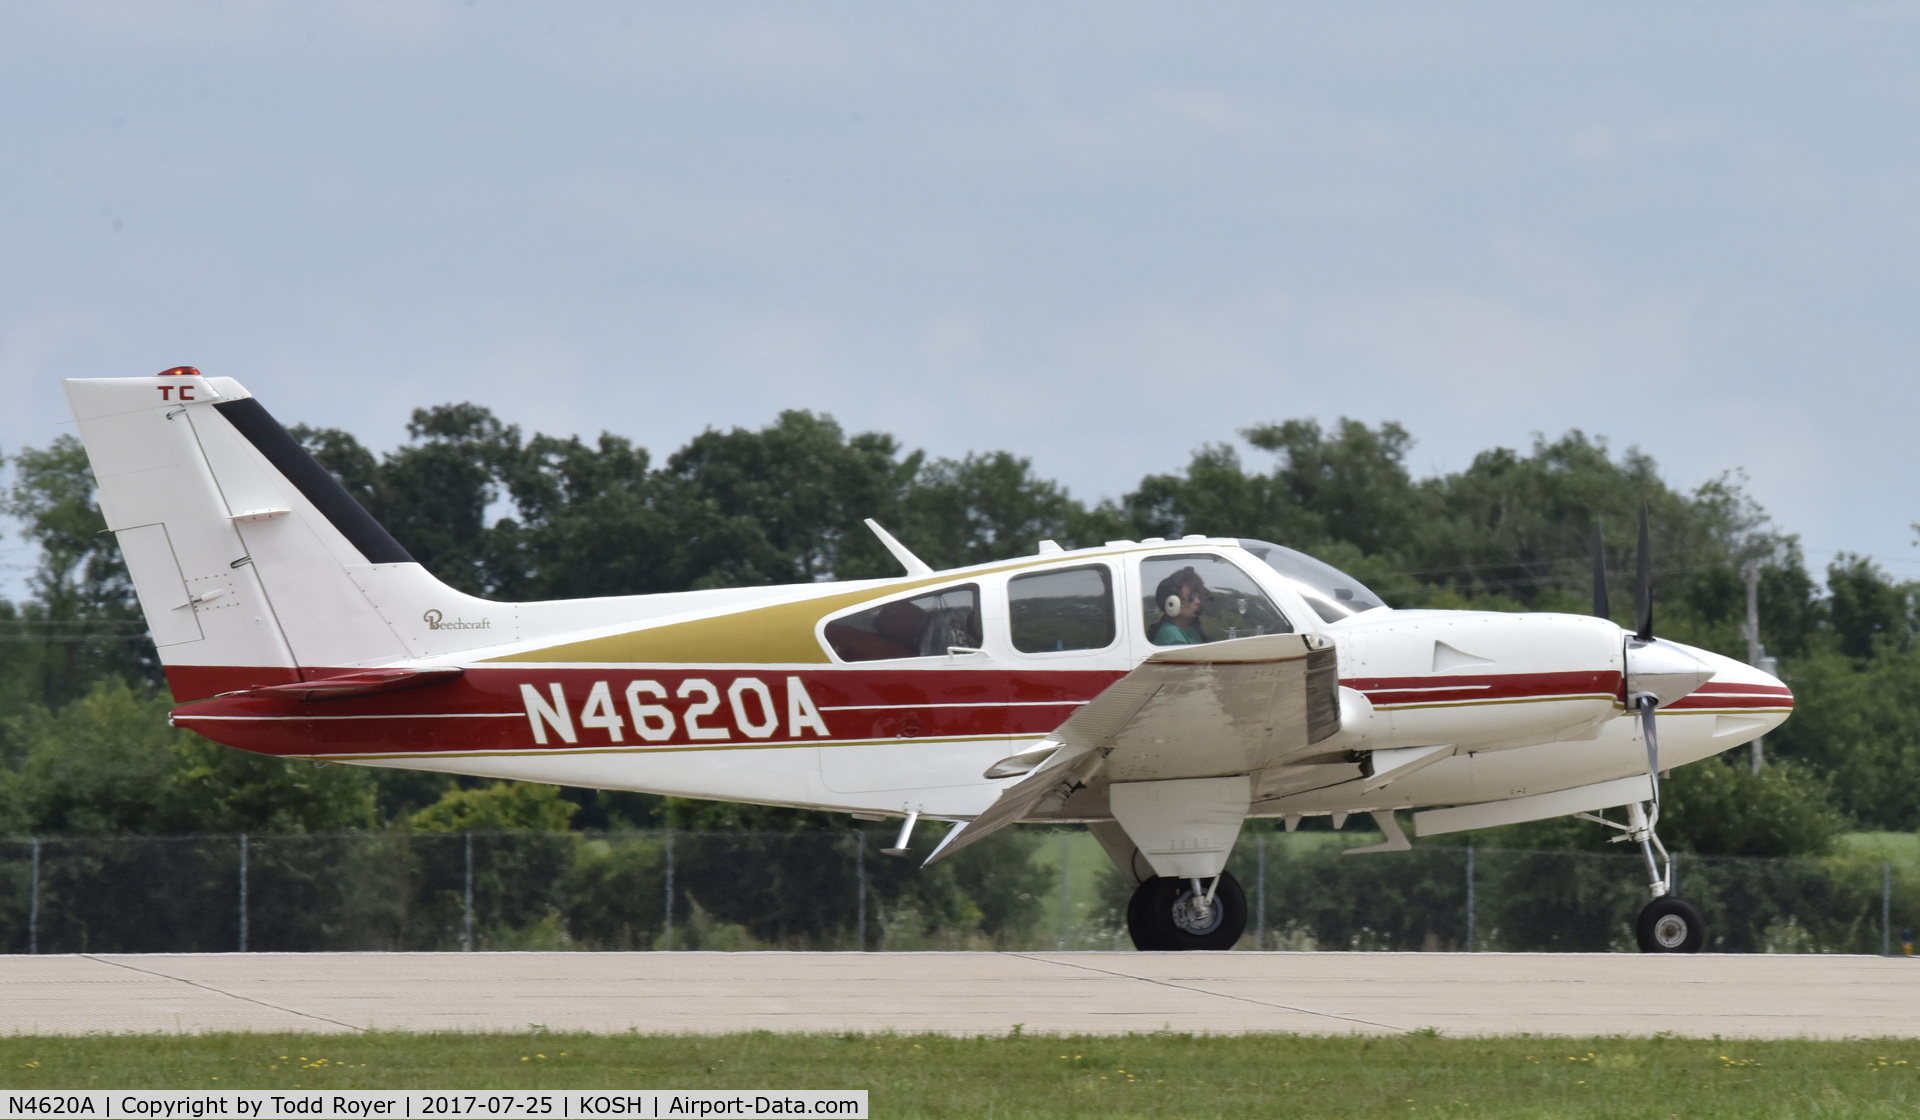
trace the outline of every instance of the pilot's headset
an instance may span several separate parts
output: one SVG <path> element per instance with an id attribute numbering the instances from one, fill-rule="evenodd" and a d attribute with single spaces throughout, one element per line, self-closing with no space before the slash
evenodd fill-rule
<path id="1" fill-rule="evenodd" d="M 1193 567 L 1186 567 L 1163 579 L 1156 589 L 1158 604 L 1164 616 L 1172 618 L 1180 614 L 1183 604 L 1182 589 L 1191 583 L 1200 583 L 1197 572 Z"/>

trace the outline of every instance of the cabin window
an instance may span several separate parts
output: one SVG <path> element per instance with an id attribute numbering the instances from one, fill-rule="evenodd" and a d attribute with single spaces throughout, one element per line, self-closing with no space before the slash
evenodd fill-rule
<path id="1" fill-rule="evenodd" d="M 945 656 L 951 648 L 977 649 L 982 645 L 978 586 L 966 585 L 887 603 L 834 620 L 825 625 L 824 636 L 839 659 L 850 662 Z"/>
<path id="2" fill-rule="evenodd" d="M 1143 620 L 1147 637 L 1155 645 L 1195 644 L 1234 638 L 1292 632 L 1292 625 L 1246 572 L 1224 558 L 1209 555 L 1156 556 L 1141 561 L 1141 585 L 1144 591 Z"/>
<path id="3" fill-rule="evenodd" d="M 1107 648 L 1116 638 L 1115 605 L 1110 569 L 1103 564 L 1018 575 L 1009 581 L 1008 590 L 1011 637 L 1014 648 L 1027 654 Z"/>

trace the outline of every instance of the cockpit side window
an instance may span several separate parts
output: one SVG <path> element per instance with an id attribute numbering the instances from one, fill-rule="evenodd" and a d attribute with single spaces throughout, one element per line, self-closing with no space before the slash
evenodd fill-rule
<path id="1" fill-rule="evenodd" d="M 1209 555 L 1154 556 L 1141 561 L 1141 585 L 1145 593 L 1143 620 L 1148 640 L 1156 645 L 1196 644 L 1232 638 L 1292 632 L 1292 625 L 1246 572 L 1224 558 Z"/>
<path id="2" fill-rule="evenodd" d="M 978 585 L 965 585 L 883 604 L 830 621 L 824 628 L 824 636 L 836 655 L 849 662 L 944 656 L 953 648 L 979 649 L 982 643 Z"/>
<path id="3" fill-rule="evenodd" d="M 1008 585 L 1009 613 L 1012 645 L 1023 654 L 1102 649 L 1112 645 L 1116 636 L 1115 609 L 1111 570 L 1105 565 L 1092 565 L 1013 576 Z"/>

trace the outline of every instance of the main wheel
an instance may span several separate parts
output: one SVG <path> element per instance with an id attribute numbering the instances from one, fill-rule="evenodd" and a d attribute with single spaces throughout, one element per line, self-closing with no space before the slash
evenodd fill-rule
<path id="1" fill-rule="evenodd" d="M 1190 880 L 1162 877 L 1151 878 L 1140 884 L 1128 904 L 1128 930 L 1137 949 L 1144 951 L 1167 950 L 1225 950 L 1236 944 L 1246 929 L 1248 914 L 1244 892 L 1232 875 L 1222 872 L 1212 903 L 1202 916 Z"/>
<path id="2" fill-rule="evenodd" d="M 1702 917 L 1696 908 L 1682 899 L 1669 896 L 1656 899 L 1642 910 L 1636 922 L 1636 937 L 1641 951 L 1649 953 L 1697 953 L 1704 943 L 1705 927 Z"/>

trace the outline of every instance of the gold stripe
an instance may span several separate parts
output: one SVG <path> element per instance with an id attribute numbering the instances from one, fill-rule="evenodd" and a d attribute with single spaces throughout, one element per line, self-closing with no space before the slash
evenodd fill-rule
<path id="1" fill-rule="evenodd" d="M 904 591 L 940 585 L 959 585 L 981 575 L 1060 562 L 1057 556 L 1031 558 L 862 589 L 739 610 L 714 617 L 633 630 L 624 633 L 550 645 L 487 659 L 486 663 L 541 662 L 588 662 L 609 665 L 643 663 L 759 666 L 774 663 L 812 665 L 833 663 L 813 631 L 822 618 L 846 607 L 886 600 Z"/>
<path id="2" fill-rule="evenodd" d="M 1392 711 L 1418 709 L 1468 707 L 1536 703 L 1550 703 L 1583 700 L 1613 700 L 1616 708 L 1621 708 L 1616 697 L 1610 694 L 1572 694 L 1543 697 L 1525 697 L 1396 704 L 1375 704 L 1374 709 Z"/>
<path id="3" fill-rule="evenodd" d="M 798 740 L 739 741 L 701 745 L 655 747 L 610 745 L 606 747 L 556 747 L 508 750 L 346 754 L 288 755 L 275 756 L 299 760 L 354 761 L 389 759 L 418 759 L 600 755 L 615 754 L 658 754 L 742 750 L 785 749 L 804 747 L 826 747 L 984 742 L 1022 742 L 1045 738 L 1045 734 L 1019 734 L 946 737 L 929 737 L 846 740 Z"/>
<path id="4" fill-rule="evenodd" d="M 1374 704 L 1375 710 L 1395 711 L 1434 708 L 1454 708 L 1526 703 L 1548 703 L 1572 700 L 1603 699 L 1612 700 L 1616 710 L 1627 711 L 1614 694 L 1574 694 L 1570 695 L 1547 697 L 1514 698 L 1399 704 Z M 1660 714 L 1735 714 L 1759 712 L 1792 712 L 1790 707 L 1680 708 L 1659 708 Z"/>

